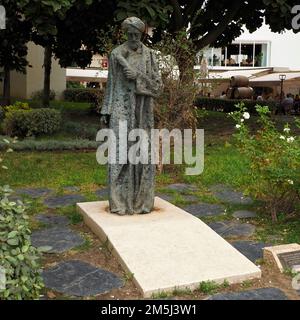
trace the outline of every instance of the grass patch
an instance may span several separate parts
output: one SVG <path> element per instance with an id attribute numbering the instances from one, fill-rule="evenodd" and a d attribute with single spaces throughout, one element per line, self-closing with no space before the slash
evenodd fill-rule
<path id="1" fill-rule="evenodd" d="M 73 250 L 81 252 L 84 252 L 88 250 L 92 247 L 92 239 L 86 234 L 84 234 L 84 241 L 85 239 L 84 243 L 74 248 Z"/>
<path id="2" fill-rule="evenodd" d="M 260 241 L 275 244 L 300 243 L 300 222 L 299 217 L 287 218 L 283 215 L 279 215 L 279 219 L 277 222 L 273 222 L 270 217 L 270 216 L 266 215 L 258 219 L 258 227 L 255 234 L 258 241 Z"/>
<path id="3" fill-rule="evenodd" d="M 83 218 L 81 214 L 77 212 L 74 206 L 70 206 L 66 207 L 57 209 L 57 212 L 65 216 L 69 219 L 71 224 L 77 224 L 82 222 L 83 220 Z"/>
<path id="4" fill-rule="evenodd" d="M 106 166 L 101 166 L 97 163 L 95 153 L 73 152 L 63 152 L 59 153 L 49 152 L 43 152 L 39 153 L 35 152 L 16 152 L 11 154 L 7 154 L 6 161 L 10 170 L 1 173 L 0 180 L 0 185 L 9 184 L 12 188 L 20 186 L 30 186 L 32 187 L 45 186 L 58 189 L 64 186 L 82 186 L 89 184 L 105 185 L 107 176 L 106 171 Z"/>
<path id="5" fill-rule="evenodd" d="M 199 291 L 205 294 L 210 295 L 215 293 L 222 289 L 230 287 L 229 286 L 229 284 L 227 280 L 223 280 L 225 281 L 221 284 L 219 284 L 214 281 L 202 281 L 199 286 Z"/>
<path id="6" fill-rule="evenodd" d="M 172 293 L 163 291 L 162 291 L 158 293 L 153 293 L 151 296 L 152 299 L 164 299 L 172 297 Z"/>

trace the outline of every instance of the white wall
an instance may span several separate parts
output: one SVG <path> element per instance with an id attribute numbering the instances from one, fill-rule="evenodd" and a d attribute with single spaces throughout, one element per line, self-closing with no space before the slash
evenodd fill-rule
<path id="1" fill-rule="evenodd" d="M 27 67 L 27 91 L 26 89 L 27 98 L 30 98 L 32 94 L 36 91 L 43 89 L 44 75 L 43 61 L 44 59 L 44 50 L 41 46 L 37 46 L 32 43 L 28 43 L 28 55 L 27 59 L 32 67 Z M 57 61 L 52 57 L 52 63 L 50 83 L 51 90 L 55 90 L 57 98 L 60 98 L 62 93 L 66 87 L 66 69 L 60 67 Z"/>
<path id="2" fill-rule="evenodd" d="M 30 99 L 33 92 L 43 89 L 44 73 L 43 64 L 44 54 L 44 50 L 41 46 L 37 46 L 31 42 L 28 45 L 28 52 L 27 59 L 31 67 L 26 67 L 26 74 L 19 73 L 15 71 L 11 71 L 11 96 L 15 98 L 26 99 Z M 51 83 L 51 89 L 56 92 L 56 99 L 60 99 L 64 90 L 66 89 L 66 69 L 60 67 L 58 63 L 59 62 L 52 58 Z M 0 82 L 0 96 L 2 93 L 3 87 L 3 83 Z"/>
<path id="3" fill-rule="evenodd" d="M 289 68 L 293 70 L 300 70 L 300 32 L 297 34 L 293 33 L 293 31 L 287 31 L 280 34 L 271 32 L 270 28 L 266 25 L 264 25 L 259 29 L 251 34 L 247 30 L 238 38 L 234 41 L 250 41 L 269 42 L 268 63 L 268 67 L 282 67 Z"/>

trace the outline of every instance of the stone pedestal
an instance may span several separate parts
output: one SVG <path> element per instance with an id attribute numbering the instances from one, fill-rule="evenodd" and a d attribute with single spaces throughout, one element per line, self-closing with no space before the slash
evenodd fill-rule
<path id="1" fill-rule="evenodd" d="M 198 287 L 200 282 L 210 280 L 221 284 L 225 279 L 230 283 L 237 283 L 250 279 L 258 278 L 262 275 L 260 269 L 227 242 L 198 218 L 160 198 L 156 197 L 154 210 L 151 214 L 127 216 L 120 216 L 108 213 L 108 201 L 78 203 L 77 208 L 84 218 L 85 222 L 102 241 L 106 241 L 126 271 L 132 274 L 135 282 L 142 292 L 144 297 L 151 297 L 152 294 L 175 289 L 194 289 Z"/>
<path id="2" fill-rule="evenodd" d="M 300 245 L 296 243 L 292 243 L 294 244 L 289 244 L 279 245 L 271 247 L 268 247 L 264 248 L 264 259 L 269 262 L 275 265 L 279 268 L 280 272 L 284 272 L 284 265 L 283 267 L 282 262 L 280 259 L 280 255 L 285 254 L 292 254 L 300 251 Z M 289 269 L 289 268 L 293 270 L 294 268 L 294 272 L 298 272 L 300 271 L 299 264 L 299 260 L 293 265 L 285 268 Z M 299 271 L 297 271 L 298 269 L 299 267 Z M 299 253 L 298 256 L 299 258 Z"/>

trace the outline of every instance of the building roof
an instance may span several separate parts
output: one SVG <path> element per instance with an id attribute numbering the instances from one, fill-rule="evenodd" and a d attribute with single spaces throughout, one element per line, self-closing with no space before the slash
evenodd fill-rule
<path id="1" fill-rule="evenodd" d="M 221 72 L 210 72 L 209 75 L 209 79 L 216 79 L 225 80 L 229 80 L 232 78 L 230 77 L 241 75 L 245 76 L 249 78 L 256 77 L 262 74 L 265 74 L 271 71 L 272 69 L 270 68 L 260 69 L 255 69 L 251 68 L 253 69 L 232 70 Z"/>
<path id="2" fill-rule="evenodd" d="M 88 69 L 72 68 L 68 68 L 66 72 L 67 80 L 70 81 L 76 81 L 97 82 L 103 82 L 107 80 L 108 72 L 107 70 L 93 69 Z"/>
<path id="3" fill-rule="evenodd" d="M 298 72 L 290 72 L 272 73 L 268 74 L 249 79 L 251 83 L 256 82 L 267 82 L 278 83 L 280 82 L 279 75 L 282 74 L 286 75 L 286 77 L 285 81 L 294 80 L 300 80 L 300 71 Z"/>

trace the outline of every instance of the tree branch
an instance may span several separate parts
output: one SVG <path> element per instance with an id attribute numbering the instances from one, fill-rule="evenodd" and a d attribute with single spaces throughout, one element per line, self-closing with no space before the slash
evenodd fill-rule
<path id="1" fill-rule="evenodd" d="M 183 18 L 180 6 L 177 0 L 170 0 L 171 4 L 173 8 L 173 13 L 172 18 L 174 19 L 175 27 L 176 30 L 180 30 L 183 26 L 184 25 L 183 20 Z"/>
<path id="2" fill-rule="evenodd" d="M 194 0 L 189 7 L 187 7 L 185 14 L 185 18 L 187 18 L 194 13 L 194 11 L 198 10 L 203 4 L 205 0 L 200 0 L 202 1 L 196 0 Z"/>
<path id="3" fill-rule="evenodd" d="M 241 6 L 241 4 L 239 0 L 233 1 L 233 2 L 231 6 L 228 10 L 226 14 L 219 23 L 214 30 L 210 31 L 207 35 L 198 40 L 194 41 L 194 44 L 198 50 L 199 50 L 214 42 L 226 29 L 229 23 L 232 21 L 239 10 Z"/>

